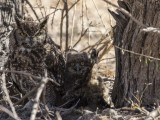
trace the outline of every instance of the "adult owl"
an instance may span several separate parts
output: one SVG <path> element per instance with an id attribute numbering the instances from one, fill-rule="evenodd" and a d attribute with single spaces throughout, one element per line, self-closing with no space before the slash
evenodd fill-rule
<path id="1" fill-rule="evenodd" d="M 48 36 L 46 26 L 48 18 L 49 17 L 46 17 L 40 22 L 33 21 L 32 19 L 28 18 L 24 20 L 20 18 L 16 15 L 15 18 L 16 25 L 15 29 L 11 32 L 9 42 L 9 55 L 8 60 L 6 64 L 6 69 L 13 71 L 21 71 L 32 74 L 32 75 L 44 77 L 44 70 L 47 70 L 48 76 L 48 77 L 56 79 L 60 85 L 63 80 L 64 71 L 65 63 L 64 58 L 60 50 L 58 45 L 54 43 L 52 39 Z M 9 89 L 10 95 L 14 95 L 18 94 L 18 96 L 22 95 L 23 96 L 40 83 L 40 80 L 31 77 L 16 73 L 7 73 L 6 76 L 7 81 L 12 84 Z M 46 86 L 46 102 L 51 103 L 53 103 L 55 98 L 55 91 L 59 89 L 53 83 L 49 81 Z"/>

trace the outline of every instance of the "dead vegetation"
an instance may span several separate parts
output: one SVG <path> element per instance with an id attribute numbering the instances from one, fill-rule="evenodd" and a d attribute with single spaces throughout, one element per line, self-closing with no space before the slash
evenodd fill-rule
<path id="1" fill-rule="evenodd" d="M 14 119 L 18 120 L 22 119 L 24 120 L 31 119 L 29 120 L 41 119 L 52 120 L 50 119 L 63 120 L 106 120 L 119 120 L 117 119 L 128 120 L 136 119 L 138 120 L 142 119 L 151 119 L 157 117 L 159 113 L 159 108 L 156 110 L 150 113 L 136 104 L 135 103 L 129 108 L 125 108 L 115 109 L 111 99 L 110 95 L 114 81 L 115 71 L 115 63 L 113 43 L 113 31 L 114 21 L 110 15 L 107 10 L 108 8 L 113 9 L 110 5 L 103 1 L 87 0 L 74 0 L 76 1 L 58 0 L 57 1 L 49 0 L 44 1 L 38 0 L 33 1 L 31 0 L 16 0 L 18 1 L 10 0 L 1 0 L 0 5 L 0 28 L 0 60 L 2 89 L 5 93 L 5 100 L 1 98 L 0 111 L 0 119 L 5 119 L 9 120 Z M 64 53 L 69 50 L 75 50 L 80 52 L 84 51 L 90 53 L 93 48 L 96 48 L 99 54 L 97 62 L 93 69 L 93 73 L 92 78 L 90 82 L 90 92 L 91 102 L 92 100 L 96 102 L 96 94 L 103 96 L 104 101 L 107 103 L 107 106 L 103 106 L 103 103 L 99 110 L 99 106 L 94 105 L 82 107 L 77 109 L 77 105 L 79 101 L 69 108 L 63 108 L 63 105 L 56 107 L 49 107 L 39 102 L 40 95 L 44 87 L 48 80 L 55 81 L 45 76 L 37 77 L 23 71 L 9 71 L 3 70 L 3 66 L 7 58 L 8 47 L 8 43 L 7 38 L 10 32 L 14 26 L 14 20 L 13 18 L 14 14 L 24 15 L 23 17 L 31 16 L 35 21 L 39 21 L 46 16 L 49 16 L 50 20 L 48 24 L 48 32 L 55 42 L 60 45 L 61 49 Z M 13 104 L 7 91 L 5 79 L 5 73 L 9 72 L 21 74 L 28 76 L 36 77 L 41 80 L 38 86 L 31 91 L 18 101 L 20 102 L 28 96 L 37 89 L 40 89 L 36 96 L 35 100 L 31 100 L 24 106 L 16 104 Z M 130 99 L 128 102 L 132 102 Z M 149 116 L 148 118 L 145 116 Z"/>
<path id="2" fill-rule="evenodd" d="M 103 83 L 104 81 L 101 77 L 107 78 L 108 76 L 104 71 L 108 69 L 104 62 L 108 58 L 104 57 L 112 48 L 112 35 L 111 22 L 113 22 L 109 15 L 109 23 L 105 22 L 103 17 L 106 16 L 102 10 L 99 10 L 99 5 L 95 0 L 89 1 L 82 1 L 78 0 L 74 2 L 63 1 L 59 1 L 55 2 L 49 1 L 53 4 L 48 4 L 38 1 L 35 3 L 32 1 L 24 0 L 26 1 L 1 1 L 1 35 L 1 61 L 2 85 L 2 89 L 6 95 L 1 100 L 1 107 L 0 105 L 1 112 L 0 116 L 4 119 L 28 119 L 32 120 L 37 119 L 69 119 L 83 119 L 79 117 L 82 116 L 86 110 L 75 109 L 79 101 L 69 108 L 63 108 L 63 105 L 56 107 L 49 107 L 39 102 L 40 96 L 43 89 L 48 80 L 55 81 L 51 79 L 44 76 L 39 77 L 30 74 L 23 71 L 11 71 L 3 70 L 3 66 L 6 62 L 8 50 L 8 43 L 7 38 L 10 32 L 14 27 L 14 20 L 13 16 L 16 14 L 25 17 L 30 16 L 36 21 L 40 21 L 44 16 L 49 16 L 50 20 L 48 23 L 48 32 L 52 37 L 55 42 L 60 45 L 61 50 L 65 52 L 69 50 L 73 49 L 80 52 L 83 51 L 90 53 L 93 48 L 96 48 L 99 54 L 97 63 L 105 64 L 103 68 L 100 67 L 104 65 L 97 64 L 94 70 L 95 75 L 93 77 L 93 83 L 91 80 L 90 85 L 92 86 L 89 95 L 92 101 L 94 97 L 96 105 L 97 100 L 96 96 L 101 94 L 105 91 L 106 93 L 102 96 L 105 96 L 108 103 L 110 102 L 109 89 L 111 89 L 110 83 L 105 83 L 107 87 L 107 92 Z M 9 72 L 15 74 L 23 74 L 24 76 L 28 76 L 37 78 L 41 81 L 38 86 L 34 88 L 30 91 L 16 103 L 14 105 L 10 98 L 9 94 L 6 87 L 5 74 Z M 31 100 L 24 106 L 19 104 L 27 97 L 31 95 L 36 89 L 39 89 L 35 99 L 33 101 Z M 109 73 L 113 81 L 114 71 L 114 67 Z M 91 113 L 91 108 L 96 110 L 97 106 L 95 105 L 91 105 L 87 107 L 89 108 Z M 88 4 L 92 3 L 92 9 Z M 111 52 L 113 58 L 114 60 L 114 54 Z M 101 83 L 97 79 L 98 75 Z M 96 16 L 97 20 L 94 18 Z M 94 92 L 94 94 L 91 93 Z"/>

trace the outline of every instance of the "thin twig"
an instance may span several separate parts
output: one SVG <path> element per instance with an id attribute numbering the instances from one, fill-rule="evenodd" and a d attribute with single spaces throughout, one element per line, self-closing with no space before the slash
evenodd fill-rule
<path id="1" fill-rule="evenodd" d="M 65 51 L 68 51 L 68 41 L 69 43 L 68 39 L 69 37 L 68 36 L 69 22 L 68 8 L 68 1 L 67 0 L 63 0 L 64 3 L 64 7 L 66 15 L 66 34 L 65 32 L 66 36 L 65 49 Z"/>
<path id="2" fill-rule="evenodd" d="M 70 108 L 65 110 L 61 115 L 64 115 L 70 113 L 72 110 L 73 112 L 74 107 L 75 109 L 76 107 L 80 101 L 80 99 L 78 99 L 78 100 L 75 105 L 74 105 Z"/>
<path id="3" fill-rule="evenodd" d="M 77 4 L 80 0 L 77 0 L 68 10 L 68 12 Z M 63 17 L 64 19 L 66 17 L 66 13 Z"/>
<path id="4" fill-rule="evenodd" d="M 23 74 L 23 75 L 32 77 L 33 78 L 41 80 L 42 78 L 43 77 L 36 76 L 29 73 L 27 73 L 23 71 L 14 71 L 4 70 L 0 70 L 0 72 L 11 73 Z M 54 85 L 60 86 L 60 84 L 56 82 L 56 80 L 55 79 L 47 78 L 48 80 L 54 83 L 56 84 Z"/>
<path id="5" fill-rule="evenodd" d="M 27 0 L 25 0 L 26 2 L 30 7 L 36 17 L 39 22 L 40 22 L 40 20 L 36 12 L 33 8 L 33 7 L 29 1 Z"/>
<path id="6" fill-rule="evenodd" d="M 108 31 L 105 25 L 103 19 L 102 21 L 102 16 L 100 14 L 97 6 L 94 0 L 92 0 L 93 3 L 95 7 L 99 17 L 102 23 L 102 24 L 106 31 Z"/>
<path id="7" fill-rule="evenodd" d="M 17 102 L 13 105 L 18 105 L 19 104 L 30 96 L 39 88 L 40 84 L 39 84 L 35 87 L 21 98 L 18 102 Z"/>
<path id="8" fill-rule="evenodd" d="M 106 60 L 115 59 L 115 57 L 111 57 L 113 58 L 104 58 L 98 61 L 100 62 Z"/>
<path id="9" fill-rule="evenodd" d="M 81 52 L 82 52 L 86 50 L 89 49 L 88 52 L 90 52 L 93 48 L 99 45 L 108 37 L 107 35 L 101 37 L 100 40 L 98 40 L 94 45 L 85 47 L 87 47 L 81 50 Z M 90 49 L 89 48 L 90 48 Z"/>
<path id="10" fill-rule="evenodd" d="M 51 24 L 53 27 L 54 17 L 56 12 L 53 12 L 52 20 Z M 57 5 L 56 3 L 55 10 L 53 11 L 57 11 L 58 6 L 60 2 L 60 0 L 58 0 Z"/>
<path id="11" fill-rule="evenodd" d="M 77 5 L 75 5 L 73 13 L 72 22 L 72 31 L 71 29 L 72 33 L 71 31 L 71 36 L 70 45 L 72 49 L 73 47 L 73 43 L 74 33 L 75 21 L 75 14 L 77 9 Z M 76 1 L 77 1 L 78 0 L 76 0 Z"/>
<path id="12" fill-rule="evenodd" d="M 45 105 L 45 109 L 46 113 L 47 114 L 43 115 L 45 119 L 46 120 L 52 120 L 50 116 L 49 109 L 47 105 Z M 52 116 L 54 116 L 53 114 Z"/>
<path id="13" fill-rule="evenodd" d="M 98 60 L 99 62 L 101 60 L 104 55 L 108 53 L 113 46 L 112 44 L 108 45 L 110 43 L 108 42 L 107 41 L 105 45 L 104 43 L 104 48 L 101 54 L 99 55 Z M 99 50 L 98 49 L 98 51 L 99 51 Z"/>
<path id="14" fill-rule="evenodd" d="M 125 49 L 122 48 L 118 46 L 114 45 L 115 47 L 125 52 L 126 52 L 136 55 L 144 57 L 155 60 L 160 61 L 160 58 L 158 58 L 146 55 L 142 54 L 132 51 Z"/>
<path id="15" fill-rule="evenodd" d="M 15 108 L 16 107 L 14 107 L 9 95 L 6 85 L 5 73 L 3 73 L 2 76 L 2 90 L 4 91 L 6 99 L 10 106 L 13 113 L 14 118 L 16 118 L 16 120 L 20 120 L 20 119 L 17 114 Z"/>
<path id="16" fill-rule="evenodd" d="M 61 10 L 63 11 L 65 9 L 57 9 L 54 7 L 50 7 L 55 9 L 56 9 L 56 10 L 52 12 L 45 16 L 51 16 L 49 15 L 55 14 L 56 11 Z M 78 1 L 74 3 L 68 10 L 68 13 L 77 3 L 81 0 L 76 0 Z M 64 19 L 66 17 L 66 13 L 65 16 L 64 14 L 62 18 Z M 39 19 L 39 20 L 43 19 L 43 17 Z M 34 8 L 34 7 L 33 6 L 33 8 Z M 35 8 L 36 8 L 36 7 L 35 6 Z"/>
<path id="17" fill-rule="evenodd" d="M 84 27 L 84 12 L 83 8 L 84 10 L 83 0 L 82 0 L 82 4 L 81 13 L 82 11 L 81 20 L 81 29 L 83 33 Z"/>
<path id="18" fill-rule="evenodd" d="M 148 32 L 160 33 L 160 29 L 158 28 L 150 27 L 145 28 L 141 29 L 141 31 Z"/>
<path id="19" fill-rule="evenodd" d="M 60 28 L 60 48 L 62 51 L 63 47 L 62 43 L 63 39 L 62 41 L 63 37 L 63 19 L 64 21 L 63 17 L 64 13 L 64 8 L 61 13 L 61 17 Z"/>
<path id="20" fill-rule="evenodd" d="M 77 44 L 81 41 L 83 36 L 85 35 L 89 28 L 86 28 L 84 32 L 82 29 L 80 36 L 78 40 L 73 46 L 73 48 L 77 46 Z"/>
<path id="21" fill-rule="evenodd" d="M 58 107 L 61 108 L 63 107 L 72 101 L 74 100 L 72 99 L 71 99 L 67 101 L 63 104 Z"/>
<path id="22" fill-rule="evenodd" d="M 38 7 L 32 7 L 35 8 L 39 8 L 41 14 L 43 18 L 45 17 L 42 11 L 42 8 L 44 9 L 45 9 L 44 6 L 42 7 L 41 6 L 42 3 L 40 3 L 36 0 L 36 3 Z"/>
<path id="23" fill-rule="evenodd" d="M 24 2 L 25 4 L 24 0 L 21 0 L 21 13 L 23 16 L 24 12 Z"/>
<path id="24" fill-rule="evenodd" d="M 14 0 L 10 0 L 13 2 L 14 8 L 14 12 L 15 14 L 19 14 L 19 10 L 17 2 Z"/>
<path id="25" fill-rule="evenodd" d="M 57 111 L 63 112 L 63 114 L 65 114 L 72 111 L 78 104 L 80 102 L 80 98 L 76 103 L 76 104 L 69 108 L 68 109 L 64 108 L 57 107 L 53 107 L 52 110 Z"/>

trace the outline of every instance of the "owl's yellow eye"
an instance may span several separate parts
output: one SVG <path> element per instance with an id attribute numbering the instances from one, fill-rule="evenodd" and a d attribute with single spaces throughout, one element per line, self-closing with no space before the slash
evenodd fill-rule
<path id="1" fill-rule="evenodd" d="M 74 66 L 74 63 L 71 63 L 71 66 Z"/>
<path id="2" fill-rule="evenodd" d="M 84 65 L 84 62 L 81 62 L 81 65 Z"/>

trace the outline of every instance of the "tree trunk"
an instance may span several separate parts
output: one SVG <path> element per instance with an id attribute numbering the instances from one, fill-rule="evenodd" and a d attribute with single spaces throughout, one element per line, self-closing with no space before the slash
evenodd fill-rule
<path id="1" fill-rule="evenodd" d="M 137 53 L 158 58 L 160 57 L 160 33 L 152 32 L 146 32 L 142 31 L 142 27 L 140 26 L 131 19 L 126 16 L 119 11 L 118 10 L 118 14 L 111 12 L 111 13 L 117 22 L 115 34 L 115 39 L 114 46 L 115 44 L 116 64 L 116 76 L 115 83 L 113 89 L 112 95 L 112 99 L 116 107 L 128 106 L 130 103 L 128 102 L 134 101 L 132 102 L 137 103 L 142 106 L 147 105 L 152 105 L 156 103 L 160 103 L 160 65 L 160 61 L 139 55 L 133 53 Z M 151 26 L 156 28 L 160 28 L 160 1 L 156 0 L 125 0 L 122 2 L 119 1 L 119 5 L 128 11 L 139 21 L 147 26 Z M 132 51 L 132 52 L 125 51 L 127 50 Z M 124 48 L 122 49 L 119 48 Z"/>

